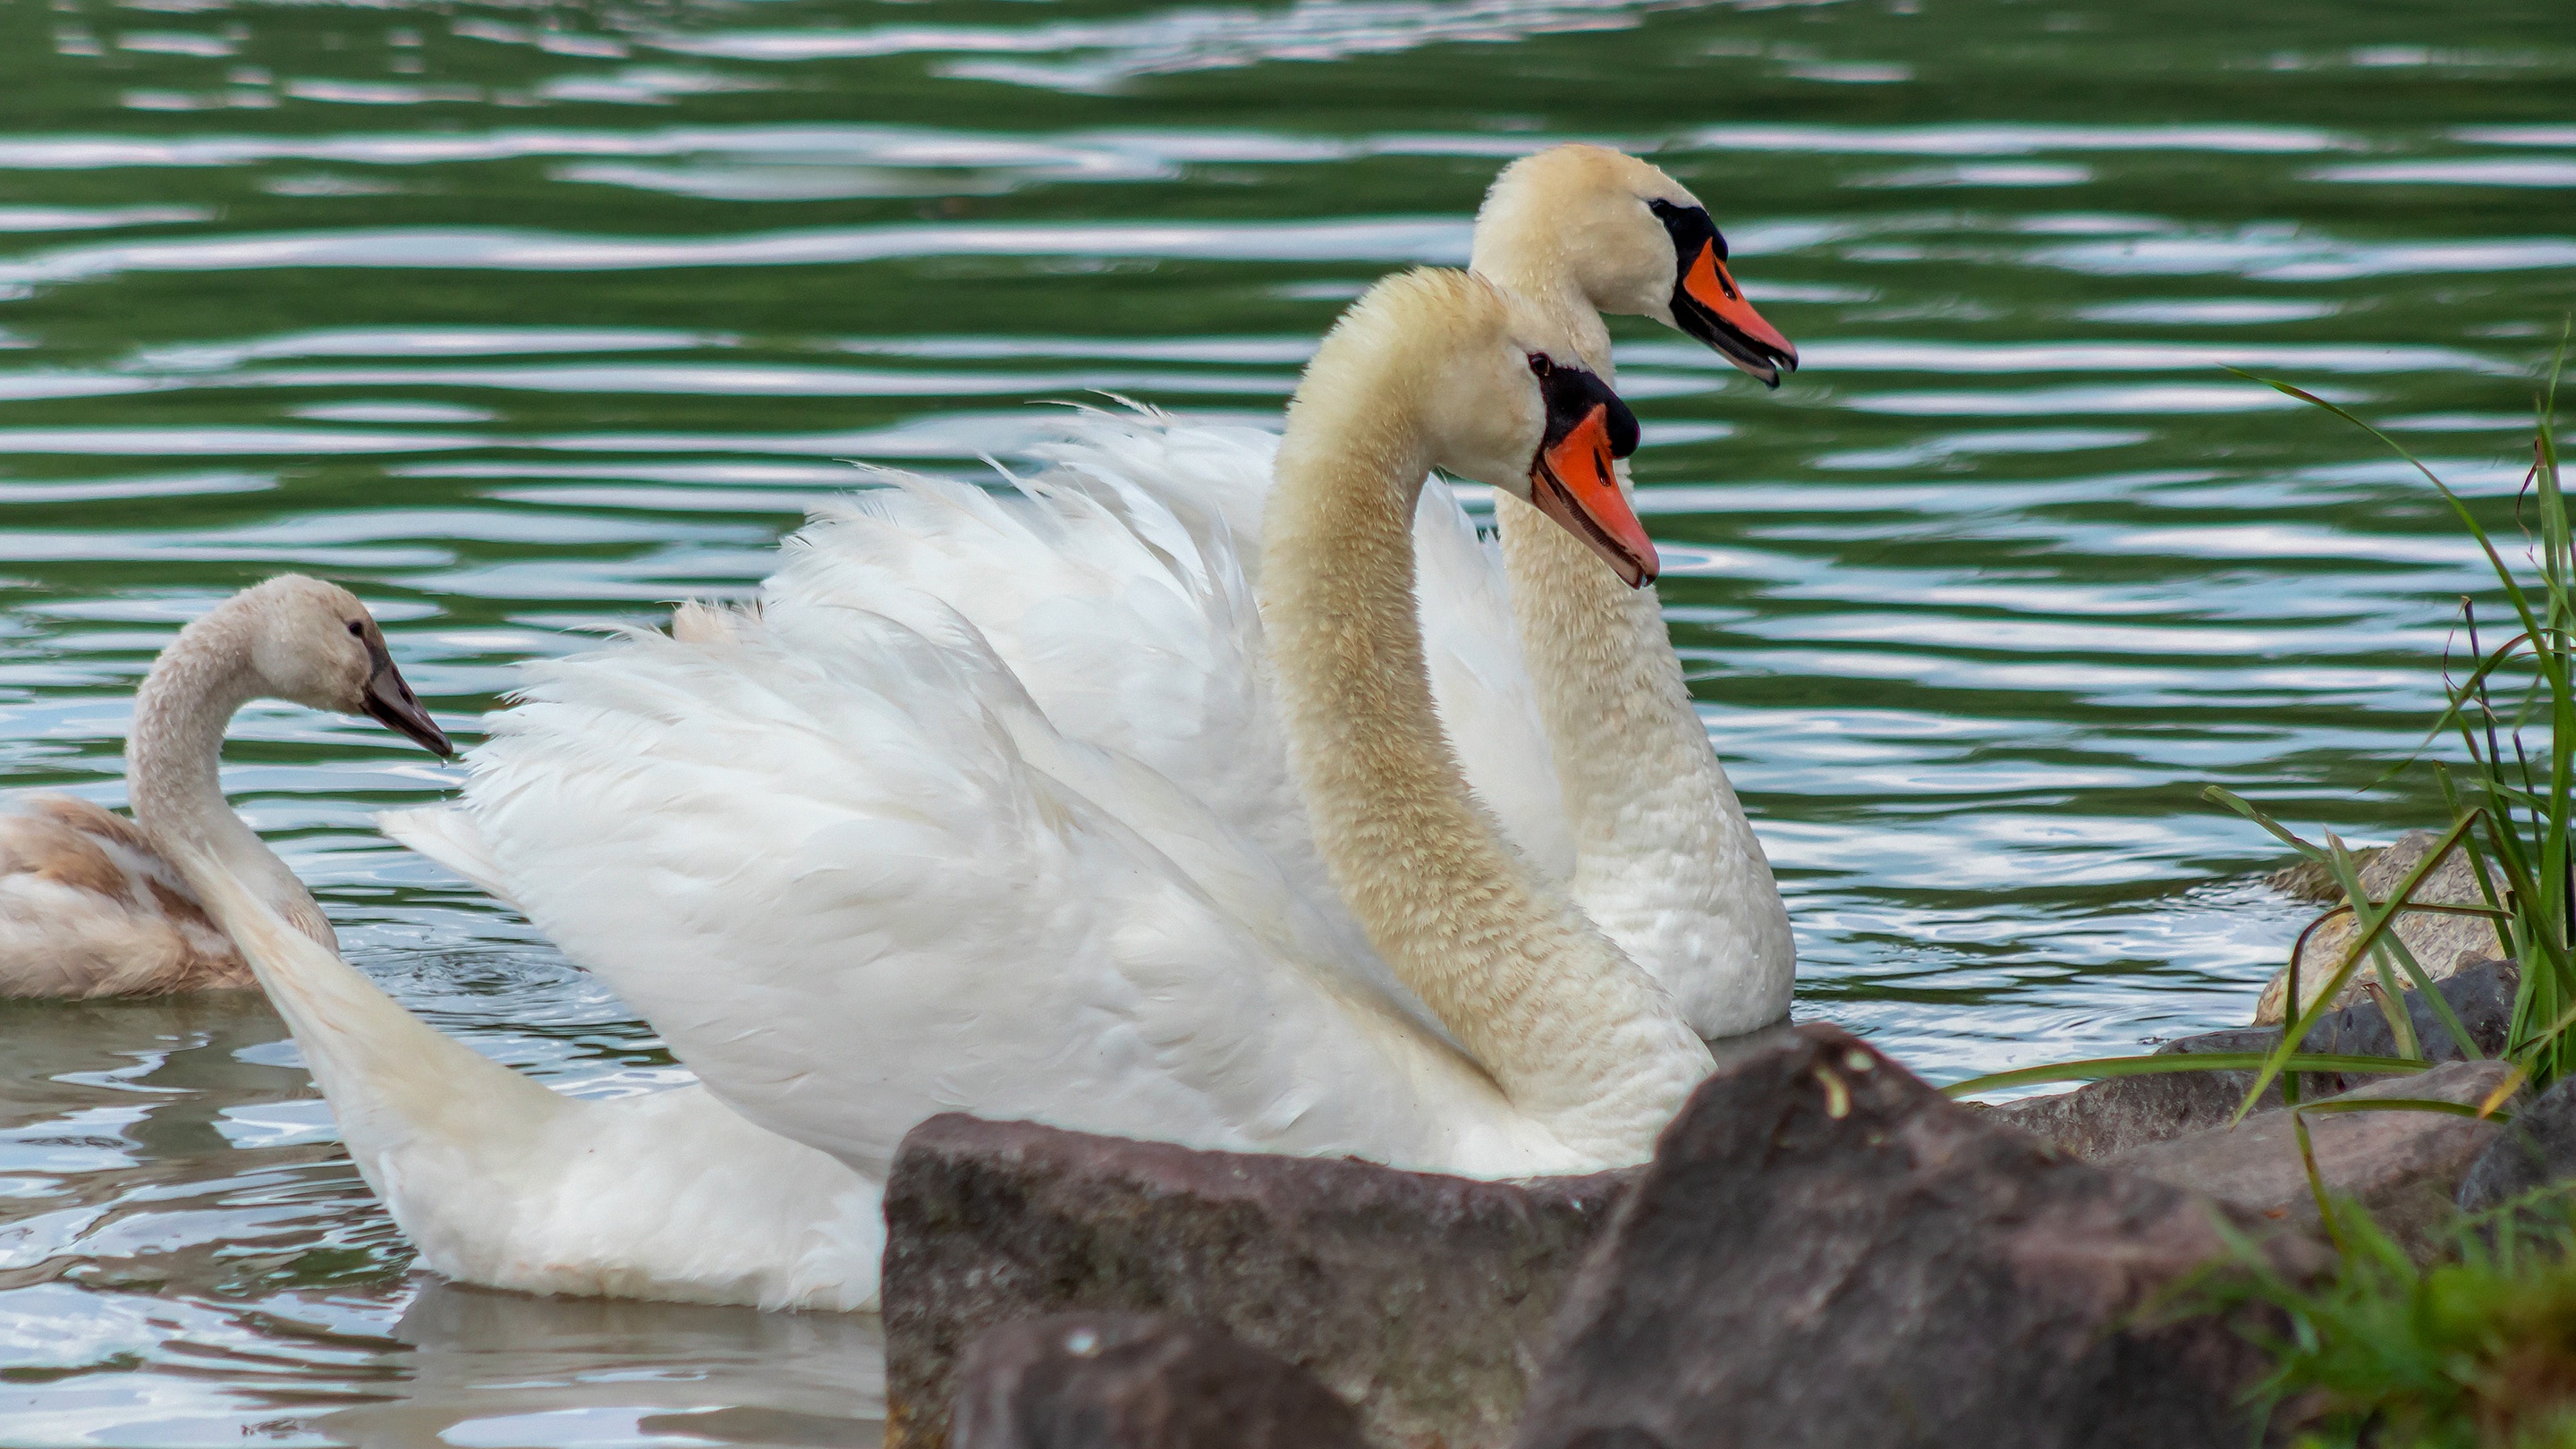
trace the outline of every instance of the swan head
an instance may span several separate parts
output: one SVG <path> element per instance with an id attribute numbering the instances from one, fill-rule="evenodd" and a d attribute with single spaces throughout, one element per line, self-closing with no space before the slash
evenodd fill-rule
<path id="1" fill-rule="evenodd" d="M 1479 212 L 1472 265 L 1476 271 L 1521 287 L 1530 268 L 1543 265 L 1560 274 L 1599 312 L 1646 317 L 1691 335 L 1770 387 L 1799 363 L 1795 346 L 1752 307 L 1728 271 L 1728 246 L 1703 202 L 1659 168 L 1610 148 L 1568 143 L 1522 158 L 1500 172 Z"/>
<path id="2" fill-rule="evenodd" d="M 1651 582 L 1660 568 L 1655 549 L 1619 485 L 1613 462 L 1633 452 L 1640 438 L 1637 418 L 1600 377 L 1582 364 L 1572 336 L 1542 310 L 1467 272 L 1425 268 L 1383 279 L 1348 310 L 1317 350 L 1290 411 L 1290 433 L 1299 434 L 1298 415 L 1393 403 L 1429 466 L 1495 487 L 1526 501 L 1586 542 L 1633 587 Z"/>
<path id="3" fill-rule="evenodd" d="M 421 704 L 393 662 L 376 621 L 358 599 L 345 588 L 306 576 L 282 575 L 242 592 L 218 611 L 238 620 L 259 694 L 315 708 L 373 718 L 444 758 L 454 753 L 451 743 Z"/>

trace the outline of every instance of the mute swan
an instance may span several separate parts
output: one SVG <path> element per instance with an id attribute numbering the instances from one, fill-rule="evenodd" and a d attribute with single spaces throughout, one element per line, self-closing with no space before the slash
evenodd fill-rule
<path id="1" fill-rule="evenodd" d="M 1350 908 L 1282 866 L 1248 816 L 1057 725 L 975 626 L 928 594 L 799 629 L 798 609 L 686 612 L 670 637 L 640 633 L 603 652 L 532 665 L 521 703 L 498 716 L 466 790 L 481 847 L 530 919 L 623 994 L 728 1105 L 880 1182 L 903 1132 L 930 1114 L 958 1108 L 1212 1147 L 1361 1157 L 1488 1177 L 1582 1170 L 1636 1160 L 1712 1060 L 1667 993 L 1524 869 L 1468 795 L 1433 714 L 1412 593 L 1414 500 L 1434 464 L 1529 497 L 1633 575 L 1652 576 L 1654 553 L 1616 485 L 1612 456 L 1634 444 L 1634 418 L 1568 355 L 1565 331 L 1488 283 L 1449 271 L 1381 282 L 1327 336 L 1291 406 L 1271 497 L 1259 615 L 1222 523 L 1160 509 L 1150 497 L 1039 491 L 1019 507 L 958 485 L 872 496 L 849 519 L 885 535 L 925 513 L 964 512 L 1032 549 L 1057 544 L 1054 578 L 1078 578 L 1115 534 L 1160 571 L 1061 599 L 1067 628 L 1117 606 L 1194 616 L 1208 681 L 1275 675 L 1277 700 L 1236 733 L 1284 729 L 1315 845 Z M 988 560 L 982 582 L 1009 591 L 1019 558 Z"/>
<path id="2" fill-rule="evenodd" d="M 444 757 L 451 752 L 447 739 L 418 703 L 389 656 L 377 625 L 354 596 L 331 584 L 287 574 L 240 593 L 182 630 L 156 661 L 136 695 L 128 752 L 132 821 L 75 796 L 22 795 L 0 819 L 0 996 L 76 998 L 249 987 L 253 978 L 238 952 L 167 857 L 178 842 L 198 841 L 228 861 L 269 908 L 316 942 L 336 947 L 332 926 L 293 875 L 227 807 L 217 778 L 219 743 L 233 712 L 253 698 L 274 698 L 376 719 Z"/>
<path id="3" fill-rule="evenodd" d="M 1588 916 L 1672 991 L 1702 1037 L 1732 1036 L 1777 1021 L 1789 1009 L 1795 962 L 1788 921 L 1765 859 L 1693 707 L 1653 592 L 1630 590 L 1567 530 L 1536 522 L 1528 505 L 1500 494 L 1501 554 L 1483 547 L 1446 489 L 1428 489 L 1416 520 L 1417 576 L 1435 696 L 1473 787 L 1535 869 L 1568 888 Z M 1256 575 L 1274 439 L 1248 430 L 1096 418 L 1075 423 L 1052 456 L 1055 492 L 1082 489 L 1101 513 L 1049 535 L 958 489 L 904 479 L 924 504 L 887 538 L 883 503 L 826 509 L 764 591 L 772 632 L 829 635 L 860 609 L 912 620 L 925 599 L 963 612 L 1060 729 L 1143 760 L 1232 820 L 1247 823 L 1296 888 L 1314 896 L 1325 880 L 1254 682 L 1232 669 L 1248 655 L 1208 652 L 1206 619 L 1127 588 L 1159 545 L 1128 523 L 1148 512 L 1222 525 L 1247 575 Z M 1473 268 L 1542 307 L 1597 376 L 1610 377 L 1610 342 L 1599 311 L 1647 316 L 1703 341 L 1773 387 L 1797 352 L 1744 298 L 1725 268 L 1725 244 L 1701 202 L 1658 168 L 1606 148 L 1566 144 L 1516 161 L 1497 178 L 1477 219 Z M 468 809 L 439 808 L 382 815 L 385 831 L 507 901 L 515 894 Z M 722 630 L 717 615 L 683 609 L 675 631 Z"/>
<path id="4" fill-rule="evenodd" d="M 872 1301 L 882 1240 L 878 1189 L 825 1155 L 755 1129 L 694 1086 L 616 1103 L 568 1099 L 443 1037 L 338 958 L 332 929 L 299 881 L 226 804 L 218 778 L 220 741 L 235 710 L 264 696 L 376 718 L 442 756 L 450 745 L 396 670 L 374 621 L 346 589 L 288 574 L 243 592 L 184 629 L 156 663 L 138 695 L 130 750 L 134 822 L 77 801 L 38 800 L 28 818 L 96 842 L 86 857 L 26 829 L 6 837 L 20 864 L 0 881 L 1 968 L 17 994 L 91 995 L 219 980 L 258 981 L 291 1028 L 359 1169 L 433 1270 L 463 1281 L 516 1289 L 849 1309 Z M 27 854 L 27 839 L 48 843 L 51 855 Z"/>
<path id="5" fill-rule="evenodd" d="M 1585 914 L 1673 991 L 1693 1028 L 1711 1039 L 1754 1030 L 1787 1014 L 1794 984 L 1794 940 L 1770 870 L 1693 704 L 1654 591 L 1623 587 L 1579 541 L 1506 494 L 1494 500 L 1514 631 L 1549 748 L 1543 760 L 1516 762 L 1535 781 L 1538 763 L 1553 763 L 1574 859 L 1568 889 Z M 1499 175 L 1478 215 L 1470 267 L 1527 299 L 1572 336 L 1578 357 L 1615 386 L 1605 312 L 1647 317 L 1697 338 L 1772 388 L 1797 361 L 1796 349 L 1750 306 L 1726 268 L 1727 247 L 1703 203 L 1656 167 L 1608 148 L 1567 144 L 1516 161 Z M 1425 618 L 1450 653 L 1487 657 L 1498 649 L 1491 611 L 1433 608 L 1427 596 Z M 1507 724 L 1459 721 L 1480 695 L 1455 686 L 1442 691 L 1444 715 L 1461 734 L 1499 734 Z M 1494 760 L 1476 780 L 1480 788 L 1513 764 Z M 1491 571 L 1487 554 L 1450 555 Z M 1480 628 L 1484 639 L 1457 643 L 1458 636 Z M 1504 714 L 1528 707 L 1506 699 Z"/>

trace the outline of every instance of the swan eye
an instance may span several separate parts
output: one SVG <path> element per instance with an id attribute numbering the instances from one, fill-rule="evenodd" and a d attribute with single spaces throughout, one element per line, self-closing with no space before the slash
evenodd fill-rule
<path id="1" fill-rule="evenodd" d="M 353 637 L 363 638 L 364 630 L 361 621 L 352 620 L 346 622 L 346 628 L 349 634 Z"/>
<path id="2" fill-rule="evenodd" d="M 1528 355 L 1528 365 L 1531 372 L 1542 379 L 1550 376 L 1555 370 L 1555 364 L 1545 353 L 1533 353 Z"/>

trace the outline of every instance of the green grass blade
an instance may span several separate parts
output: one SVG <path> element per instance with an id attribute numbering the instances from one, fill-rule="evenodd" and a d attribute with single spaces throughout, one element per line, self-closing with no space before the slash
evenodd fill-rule
<path id="1" fill-rule="evenodd" d="M 2093 1059 L 2024 1068 L 1979 1076 L 1939 1089 L 1953 1098 L 1978 1092 L 2066 1081 L 2087 1081 L 2199 1071 L 2253 1071 L 2273 1063 L 2275 1054 L 2255 1052 L 2175 1053 Z M 2390 1057 L 2296 1053 L 2288 1060 L 2287 1069 L 2299 1073 L 2357 1074 L 2362 1073 L 2411 1074 L 2429 1069 L 2427 1063 Z"/>
<path id="2" fill-rule="evenodd" d="M 2203 797 L 2233 810 L 2291 846 L 2306 858 L 2322 862 L 2327 853 L 2321 848 L 2311 844 L 2279 824 L 2256 806 L 2220 786 L 2211 785 L 2204 788 Z"/>

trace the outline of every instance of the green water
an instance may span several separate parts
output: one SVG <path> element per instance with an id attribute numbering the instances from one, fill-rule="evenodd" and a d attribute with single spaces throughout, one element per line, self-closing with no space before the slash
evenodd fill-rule
<path id="1" fill-rule="evenodd" d="M 1800 932 L 1802 1013 L 1851 1023 L 1936 1078 L 2239 1022 L 2301 916 L 2249 879 L 2275 852 L 2196 797 L 2215 781 L 2369 840 L 2433 815 L 2420 787 L 2366 788 L 2427 724 L 2452 601 L 2483 572 L 2421 484 L 2358 438 L 2224 371 L 2225 363 L 2295 379 L 2389 422 L 2509 529 L 2533 374 L 2576 301 L 2576 44 L 2563 4 L 1753 3 L 1491 0 L 1159 8 L 1138 2 L 555 6 L 0 0 L 0 756 L 9 781 L 117 800 L 129 688 L 175 625 L 236 587 L 288 566 L 349 580 L 376 608 L 411 679 L 461 737 L 509 685 L 512 660 L 575 648 L 574 629 L 753 584 L 776 537 L 859 456 L 969 473 L 1032 436 L 1041 403 L 1104 388 L 1192 413 L 1269 419 L 1338 305 L 1390 266 L 1464 260 L 1467 215 L 1502 159 L 1566 137 L 1646 147 L 1713 205 L 1753 296 L 1808 360 L 1776 395 L 1654 328 L 1623 323 L 1623 387 L 1647 422 L 1646 509 L 1669 566 L 1662 594 L 1710 726 L 1778 869 Z M 275 1020 L 249 1002 L 0 1006 L 0 1444 L 521 1444 L 839 1443 L 873 1433 L 874 1328 L 863 1321 L 543 1302 L 429 1286 L 344 1160 Z M 582 1092 L 640 1091 L 681 1078 L 641 1024 L 506 912 L 371 833 L 370 811 L 436 798 L 455 777 L 371 726 L 260 706 L 237 727 L 229 786 L 327 904 L 353 956 L 445 1030 Z"/>

